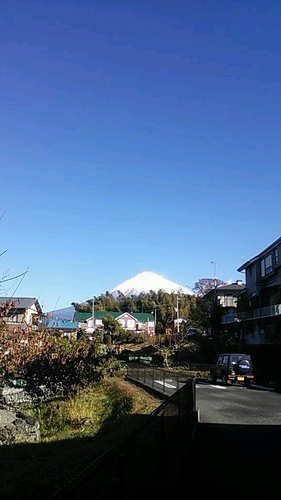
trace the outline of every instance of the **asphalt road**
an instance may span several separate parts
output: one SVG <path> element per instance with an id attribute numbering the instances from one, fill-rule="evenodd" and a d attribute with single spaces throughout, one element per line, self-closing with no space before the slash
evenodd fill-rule
<path id="1" fill-rule="evenodd" d="M 248 389 L 241 385 L 231 385 L 225 386 L 219 385 L 212 385 L 206 382 L 196 384 L 197 390 L 197 407 L 200 413 L 200 421 L 203 422 L 221 424 L 244 424 L 277 425 L 281 425 L 281 394 L 264 389 Z"/>
<path id="2" fill-rule="evenodd" d="M 146 374 L 145 379 L 140 379 L 128 377 L 130 379 L 135 380 L 139 382 L 145 386 L 152 388 L 158 392 L 166 395 L 170 396 L 176 392 L 180 388 L 184 385 L 186 380 L 184 377 L 174 376 L 171 373 L 171 376 L 167 376 L 166 375 L 164 379 L 160 369 L 159 371 L 159 375 L 154 378 L 148 373 Z"/>
<path id="3" fill-rule="evenodd" d="M 196 386 L 197 404 L 199 411 L 200 419 L 190 455 L 183 464 L 182 482 L 180 484 L 180 491 L 192 491 L 196 493 L 196 497 L 217 497 L 223 495 L 226 500 L 248 499 L 263 500 L 280 497 L 281 449 L 281 394 L 261 388 L 254 388 L 248 389 L 241 385 L 213 385 L 208 382 L 198 382 Z M 154 381 L 148 374 L 145 384 L 169 395 L 173 394 L 185 381 L 178 381 L 172 377 L 162 378 L 159 370 L 159 376 Z M 193 487 L 186 490 L 189 481 Z"/>
<path id="4" fill-rule="evenodd" d="M 267 390 L 249 389 L 236 385 L 224 387 L 219 385 L 213 386 L 207 383 L 198 383 L 197 388 L 197 406 L 200 411 L 200 420 L 193 446 L 190 465 L 190 471 L 195 482 L 194 486 L 198 495 L 204 495 L 213 496 L 224 495 L 227 500 L 244 498 L 261 500 L 280 497 L 281 445 L 281 395 Z"/>

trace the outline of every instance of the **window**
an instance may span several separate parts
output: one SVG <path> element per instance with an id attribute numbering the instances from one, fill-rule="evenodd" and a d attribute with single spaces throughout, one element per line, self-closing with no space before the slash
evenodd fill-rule
<path id="1" fill-rule="evenodd" d="M 222 364 L 226 365 L 228 362 L 228 356 L 224 356 L 223 359 Z"/>
<path id="2" fill-rule="evenodd" d="M 279 258 L 278 249 L 275 249 L 274 254 L 274 258 L 276 266 L 279 262 Z"/>
<path id="3" fill-rule="evenodd" d="M 254 265 L 250 265 L 249 268 L 249 276 L 252 276 L 253 266 Z"/>
<path id="4" fill-rule="evenodd" d="M 272 260 L 272 255 L 268 255 L 268 256 L 261 260 L 261 276 L 264 277 L 269 274 L 273 271 Z"/>

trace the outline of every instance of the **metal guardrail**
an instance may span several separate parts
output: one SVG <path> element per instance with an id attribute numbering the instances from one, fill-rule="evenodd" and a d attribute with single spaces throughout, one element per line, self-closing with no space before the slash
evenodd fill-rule
<path id="1" fill-rule="evenodd" d="M 143 365 L 128 364 L 127 369 L 127 378 L 138 382 L 147 387 L 149 387 L 161 393 L 170 395 L 174 392 L 180 389 L 181 386 L 186 383 L 189 378 L 187 374 L 181 373 L 177 373 L 169 371 L 169 370 L 151 366 L 150 367 Z"/>
<path id="2" fill-rule="evenodd" d="M 75 499 L 80 500 L 95 498 L 95 500 L 110 499 L 119 495 L 123 498 L 144 498 L 151 492 L 157 492 L 157 488 L 170 488 L 177 485 L 183 472 L 183 468 L 186 463 L 189 450 L 197 423 L 196 404 L 196 388 L 194 379 L 188 379 L 185 384 L 151 414 L 144 418 L 143 423 L 129 433 L 120 441 L 103 455 L 92 463 L 77 476 L 48 500 L 67 500 L 74 495 Z"/>

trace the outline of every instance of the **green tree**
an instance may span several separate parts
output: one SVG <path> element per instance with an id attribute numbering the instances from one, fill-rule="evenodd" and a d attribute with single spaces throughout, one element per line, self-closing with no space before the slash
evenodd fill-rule
<path id="1" fill-rule="evenodd" d="M 120 324 L 117 320 L 116 320 L 111 316 L 109 315 L 104 317 L 102 321 L 103 321 L 104 328 L 107 334 L 111 334 L 110 335 L 113 341 L 122 342 L 128 342 L 134 340 L 134 334 L 133 336 L 131 332 L 126 331 Z"/>
<path id="2" fill-rule="evenodd" d="M 203 297 L 205 295 L 211 290 L 219 286 L 227 284 L 225 282 L 217 278 L 200 278 L 195 284 L 193 290 L 199 297 Z"/>

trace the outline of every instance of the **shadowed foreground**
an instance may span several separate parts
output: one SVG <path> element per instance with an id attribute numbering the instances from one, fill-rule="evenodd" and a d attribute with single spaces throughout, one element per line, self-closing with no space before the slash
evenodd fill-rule
<path id="1" fill-rule="evenodd" d="M 248 498 L 265 499 L 276 495 L 280 487 L 281 455 L 281 425 L 233 425 L 200 423 L 197 428 L 197 432 L 193 444 L 191 454 L 193 459 L 190 472 L 192 478 L 196 483 L 195 491 L 199 494 L 225 494 L 227 499 Z"/>

